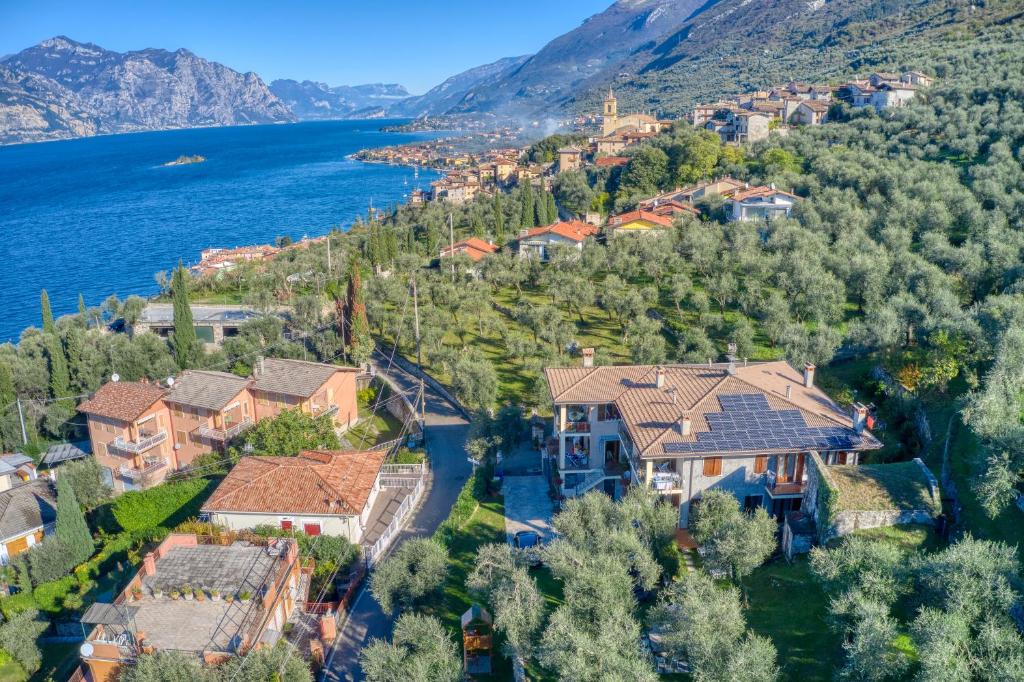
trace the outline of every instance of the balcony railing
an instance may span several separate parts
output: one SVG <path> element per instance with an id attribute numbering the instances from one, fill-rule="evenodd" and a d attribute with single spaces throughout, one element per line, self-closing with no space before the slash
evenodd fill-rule
<path id="1" fill-rule="evenodd" d="M 252 426 L 254 422 L 249 418 L 245 418 L 241 422 L 222 428 L 217 428 L 206 426 L 199 427 L 194 431 L 199 437 L 219 441 L 226 442 L 237 436 Z"/>
<path id="2" fill-rule="evenodd" d="M 142 468 L 137 468 L 127 465 L 122 465 L 119 469 L 121 477 L 133 480 L 139 480 L 167 466 L 167 461 L 162 458 L 145 458 Z"/>
<path id="3" fill-rule="evenodd" d="M 769 471 L 766 475 L 766 481 L 765 486 L 770 496 L 774 497 L 791 496 L 798 496 L 803 495 L 806 487 L 805 481 L 780 481 L 774 472 Z"/>
<path id="4" fill-rule="evenodd" d="M 591 429 L 590 422 L 588 421 L 579 421 L 573 422 L 567 421 L 565 424 L 565 433 L 589 433 Z"/>
<path id="5" fill-rule="evenodd" d="M 313 416 L 318 417 L 327 414 L 332 415 L 332 416 L 337 414 L 339 410 L 338 406 L 334 404 L 323 406 L 313 404 L 311 407 L 311 412 Z"/>
<path id="6" fill-rule="evenodd" d="M 654 490 L 665 491 L 675 489 L 679 487 L 681 480 L 680 474 L 674 472 L 662 472 L 654 471 L 652 478 L 652 486 Z"/>
<path id="7" fill-rule="evenodd" d="M 113 449 L 132 456 L 145 452 L 162 443 L 167 439 L 167 431 L 161 430 L 148 434 L 143 432 L 138 440 L 132 441 L 127 441 L 122 437 L 118 437 L 108 444 L 108 449 Z"/>

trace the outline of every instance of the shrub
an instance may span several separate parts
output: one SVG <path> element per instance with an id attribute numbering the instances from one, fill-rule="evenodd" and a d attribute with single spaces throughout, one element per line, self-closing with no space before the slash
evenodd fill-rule
<path id="1" fill-rule="evenodd" d="M 38 585 L 33 592 L 34 598 L 39 609 L 45 612 L 56 614 L 65 609 L 65 600 L 72 592 L 78 588 L 78 580 L 73 576 L 65 576 L 63 578 Z"/>
<path id="2" fill-rule="evenodd" d="M 23 591 L 16 594 L 0 599 L 0 612 L 3 616 L 4 620 L 9 620 L 17 614 L 37 607 L 32 591 Z"/>
<path id="3" fill-rule="evenodd" d="M 51 535 L 28 553 L 31 579 L 34 586 L 52 581 L 67 575 L 73 564 L 68 564 L 69 551 L 57 537 Z"/>
<path id="4" fill-rule="evenodd" d="M 101 468 L 95 458 L 89 457 L 82 460 L 66 463 L 60 467 L 60 478 L 68 480 L 78 502 L 86 509 L 94 508 L 110 496 L 112 490 L 103 481 Z"/>
<path id="5" fill-rule="evenodd" d="M 48 627 L 46 622 L 39 619 L 39 614 L 34 608 L 19 613 L 0 625 L 0 648 L 6 651 L 29 673 L 34 673 L 41 666 L 41 655 L 35 639 Z"/>
<path id="6" fill-rule="evenodd" d="M 404 543 L 375 569 L 371 583 L 371 592 L 385 612 L 392 612 L 397 608 L 409 608 L 418 601 L 439 590 L 443 585 L 447 576 L 448 551 L 445 546 L 435 540 L 427 538 L 413 538 Z"/>
<path id="7" fill-rule="evenodd" d="M 163 527 L 170 528 L 191 517 L 197 516 L 201 506 L 212 492 L 218 481 L 201 478 L 171 483 L 166 483 L 144 491 L 129 491 L 118 497 L 113 506 L 113 514 L 119 525 L 126 531 L 136 531 Z"/>

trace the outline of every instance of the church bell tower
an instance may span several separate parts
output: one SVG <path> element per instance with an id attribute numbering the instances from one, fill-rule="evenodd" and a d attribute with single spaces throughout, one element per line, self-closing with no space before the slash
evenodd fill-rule
<path id="1" fill-rule="evenodd" d="M 604 100 L 603 117 L 603 134 L 608 135 L 613 132 L 617 127 L 617 100 L 614 95 L 613 91 L 610 87 L 608 93 Z"/>

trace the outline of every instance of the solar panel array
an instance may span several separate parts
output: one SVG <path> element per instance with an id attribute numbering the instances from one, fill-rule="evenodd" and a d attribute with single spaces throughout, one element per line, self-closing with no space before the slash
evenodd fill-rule
<path id="1" fill-rule="evenodd" d="M 719 452 L 784 450 L 835 450 L 854 449 L 862 443 L 862 437 L 851 428 L 842 426 L 812 427 L 807 424 L 800 410 L 794 409 L 773 410 L 763 394 L 737 394 L 718 396 L 722 412 L 705 414 L 710 431 L 697 433 L 695 442 L 669 442 L 664 445 L 665 453 L 680 454 Z"/>

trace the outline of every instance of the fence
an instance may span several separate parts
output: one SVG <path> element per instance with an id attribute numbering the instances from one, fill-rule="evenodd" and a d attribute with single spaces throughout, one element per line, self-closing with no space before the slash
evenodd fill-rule
<path id="1" fill-rule="evenodd" d="M 401 529 L 406 518 L 415 507 L 421 497 L 425 487 L 425 476 L 419 476 L 412 491 L 402 502 L 389 525 L 375 543 L 364 551 L 368 567 L 372 567 L 388 548 L 394 538 Z"/>

